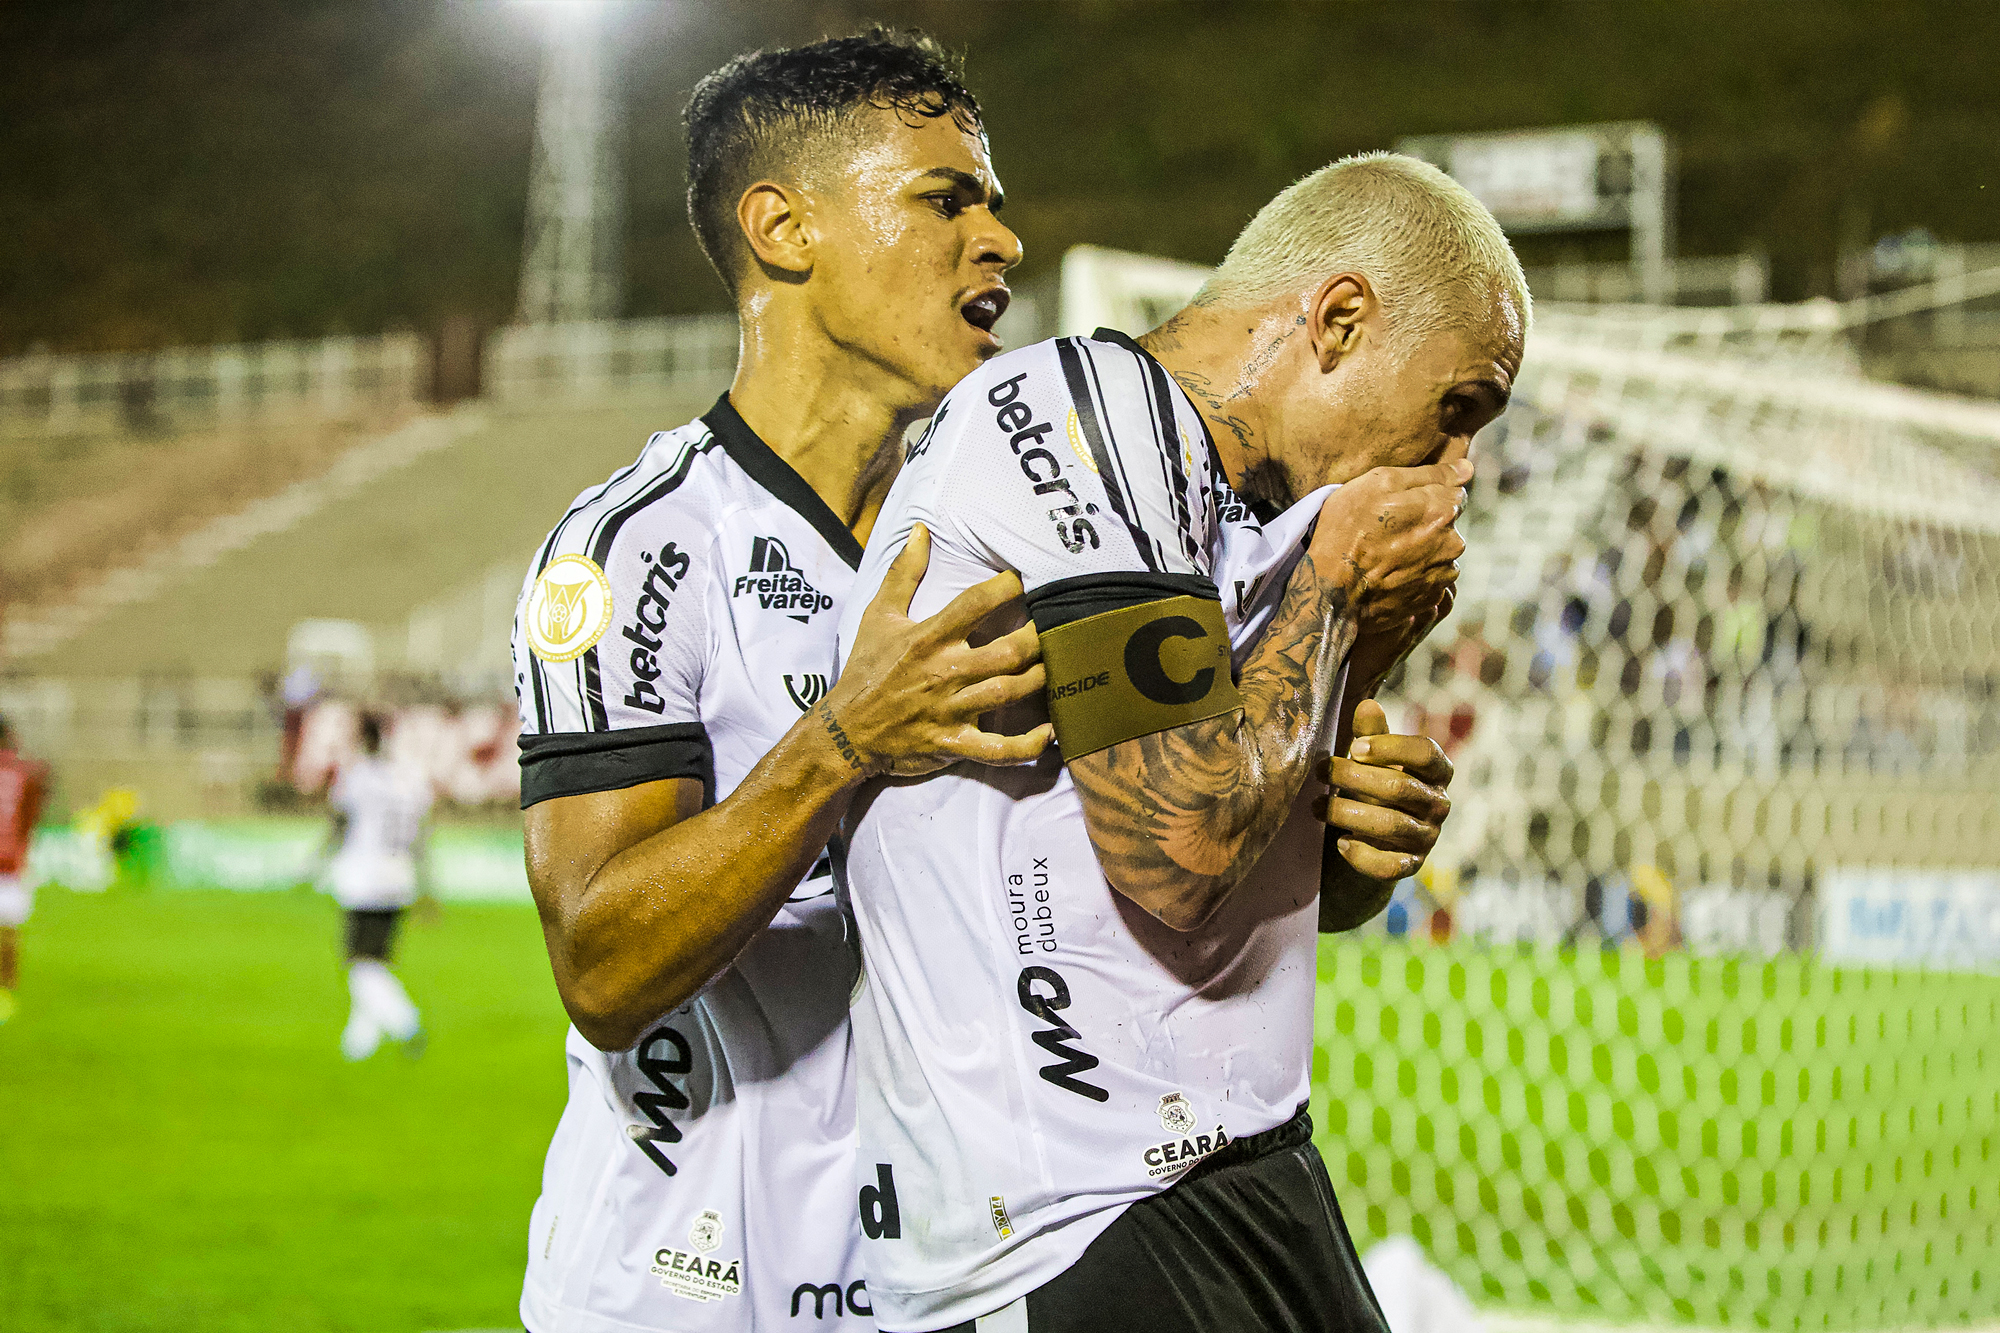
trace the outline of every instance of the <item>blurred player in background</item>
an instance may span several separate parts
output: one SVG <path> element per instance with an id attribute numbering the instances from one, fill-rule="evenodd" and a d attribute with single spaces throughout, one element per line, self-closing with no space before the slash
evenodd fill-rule
<path id="1" fill-rule="evenodd" d="M 352 1010 L 340 1042 L 346 1059 L 357 1062 L 373 1054 L 385 1038 L 403 1043 L 412 1055 L 421 1051 L 423 1037 L 419 1012 L 389 965 L 403 912 L 416 901 L 435 907 L 428 890 L 428 819 L 434 795 L 422 774 L 395 766 L 383 754 L 383 724 L 379 716 L 365 712 L 359 719 L 359 754 L 342 769 L 329 792 L 331 815 L 326 876 L 345 917 L 345 947 Z"/>
<path id="2" fill-rule="evenodd" d="M 922 625 L 903 614 L 924 565 L 921 537 L 862 615 L 846 671 L 836 672 L 835 628 L 908 428 L 1001 345 L 991 332 L 1009 297 L 1000 276 L 1019 260 L 975 104 L 953 61 L 925 38 L 880 32 L 735 60 L 700 83 L 687 108 L 690 220 L 739 309 L 742 355 L 731 389 L 702 419 L 652 438 L 635 464 L 578 499 L 531 565 L 514 632 L 529 870 L 558 987 L 574 1025 L 566 1043 L 571 1087 L 533 1214 L 521 1316 L 532 1333 L 872 1328 L 859 1261 L 860 1232 L 897 1228 L 893 1182 L 855 1189 L 848 1003 L 857 979 L 855 948 L 836 894 L 827 845 L 859 784 L 878 773 L 920 773 L 960 759 L 1016 763 L 1042 751 L 1047 727 L 1005 740 L 979 730 L 980 713 L 1043 688 L 1031 629 L 972 649 L 967 633 L 1020 589 L 1011 573 L 982 582 Z"/>
<path id="3" fill-rule="evenodd" d="M 1471 437 L 1504 409 L 1521 359 L 1529 301 L 1519 265 L 1493 217 L 1461 185 L 1417 160 L 1379 155 L 1338 162 L 1291 187 L 1259 213 L 1188 309 L 1139 342 L 1109 329 L 996 357 L 954 389 L 889 494 L 862 565 L 841 637 L 919 522 L 932 534 L 916 615 L 1005 570 L 1019 571 L 1048 672 L 1047 711 L 1023 709 L 1017 726 L 1052 719 L 1061 755 L 1009 770 L 952 769 L 871 787 L 856 801 L 845 865 L 867 976 L 855 999 L 860 1171 L 898 1182 L 899 1229 L 869 1236 L 866 1259 L 877 1322 L 887 1330 L 1194 1333 L 1239 1329 L 1387 1333 L 1311 1138 L 1308 1102 L 1318 928 L 1380 908 L 1395 880 L 1418 869 L 1445 818 L 1448 763 L 1427 737 L 1389 737 L 1379 705 L 1347 706 L 1363 739 L 1330 772 L 1344 793 L 1315 806 L 1305 785 L 1350 688 L 1357 699 L 1444 614 L 1455 579 Z"/>
<path id="4" fill-rule="evenodd" d="M 49 775 L 47 766 L 22 754 L 16 748 L 9 722 L 0 717 L 0 1022 L 6 1022 L 15 1011 L 19 964 L 19 932 L 32 912 L 34 887 L 29 878 L 29 854 L 34 830 L 46 797 Z"/>

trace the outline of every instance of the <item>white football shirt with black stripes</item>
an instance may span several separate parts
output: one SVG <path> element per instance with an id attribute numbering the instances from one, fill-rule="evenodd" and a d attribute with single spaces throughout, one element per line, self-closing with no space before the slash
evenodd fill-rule
<path id="1" fill-rule="evenodd" d="M 1307 815 L 1293 820 L 1251 878 L 1199 932 L 1175 933 L 1114 892 L 1102 874 L 1069 774 L 1054 751 L 1036 765 L 1002 770 L 960 765 L 926 777 L 872 783 L 857 803 L 843 873 L 863 945 L 864 980 L 855 1002 L 861 1181 L 893 1181 L 900 1208 L 894 1234 L 870 1225 L 864 1253 L 878 1324 L 891 1331 L 940 1329 L 996 1311 L 1060 1275 L 1131 1203 L 1170 1186 L 1205 1153 L 1290 1120 L 1308 1095 L 1321 827 Z M 1159 364 L 1122 335 L 1102 330 L 1092 338 L 1060 338 L 997 357 L 958 385 L 909 456 L 876 524 L 842 623 L 845 649 L 864 605 L 918 520 L 931 528 L 933 554 L 911 614 L 922 617 L 998 570 L 1018 571 L 1041 630 L 1103 612 L 1186 596 L 1220 598 L 1237 665 L 1270 620 L 1327 490 L 1260 524 L 1231 489 L 1197 410 Z"/>
<path id="2" fill-rule="evenodd" d="M 533 1218 L 520 1316 L 531 1333 L 704 1332 L 793 1328 L 872 1329 L 859 1260 L 848 1005 L 858 962 L 825 857 L 732 967 L 687 1005 L 658 1019 L 631 1050 L 606 1054 L 568 1031 L 569 1100 L 552 1142 Z M 861 553 L 853 536 L 800 477 L 746 426 L 725 398 L 700 420 L 651 438 L 636 463 L 578 499 L 535 556 L 515 621 L 513 653 L 522 714 L 523 804 L 677 777 L 702 781 L 708 804 L 721 799 L 825 691 L 836 670 L 835 629 Z"/>

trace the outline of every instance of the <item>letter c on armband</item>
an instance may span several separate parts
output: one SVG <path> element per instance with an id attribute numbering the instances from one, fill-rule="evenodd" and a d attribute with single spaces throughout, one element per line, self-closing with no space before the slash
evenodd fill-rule
<path id="1" fill-rule="evenodd" d="M 1168 675 L 1161 661 L 1162 651 L 1168 639 L 1198 640 L 1208 638 L 1208 632 L 1197 620 L 1187 616 L 1163 616 L 1140 627 L 1127 642 L 1124 654 L 1125 671 L 1135 687 L 1148 698 L 1163 705 L 1183 705 L 1193 703 L 1205 697 L 1213 686 L 1217 668 L 1213 666 L 1198 668 L 1187 681 L 1177 681 Z"/>
<path id="2" fill-rule="evenodd" d="M 1090 616 L 1044 631 L 1040 637 L 1048 677 L 1047 696 L 1050 717 L 1065 760 L 1073 760 L 1121 742 L 1228 713 L 1241 705 L 1241 697 L 1231 674 L 1228 635 L 1219 600 L 1211 597 L 1180 596 Z"/>

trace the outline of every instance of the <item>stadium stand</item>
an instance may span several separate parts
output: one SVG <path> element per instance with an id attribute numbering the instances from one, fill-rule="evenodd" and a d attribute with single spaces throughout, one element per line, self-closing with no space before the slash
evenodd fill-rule
<path id="1" fill-rule="evenodd" d="M 366 636 L 377 675 L 421 679 L 486 698 L 509 689 L 505 631 L 527 554 L 574 495 L 634 458 L 649 433 L 698 415 L 726 383 L 734 358 L 734 331 L 698 321 L 669 329 L 689 356 L 645 360 L 646 330 L 612 326 L 622 380 L 609 384 L 587 351 L 595 335 L 536 330 L 527 356 L 504 331 L 489 350 L 489 400 L 440 411 L 407 399 L 366 415 L 372 433 L 347 420 L 253 418 L 246 429 L 274 431 L 293 442 L 284 466 L 266 474 L 288 484 L 260 488 L 198 459 L 218 438 L 213 428 L 153 439 L 107 432 L 88 444 L 43 447 L 80 480 L 65 488 L 58 465 L 37 472 L 22 531 L 59 526 L 69 495 L 113 475 L 123 481 L 91 501 L 123 518 L 74 561 L 92 573 L 34 582 L 42 598 L 11 608 L 0 647 L 0 709 L 16 717 L 30 742 L 67 756 L 59 776 L 58 811 L 115 782 L 140 786 L 155 817 L 236 812 L 276 763 L 280 735 L 269 679 L 286 666 L 294 630 L 302 621 L 344 621 Z M 119 540 L 146 531 L 153 541 Z"/>

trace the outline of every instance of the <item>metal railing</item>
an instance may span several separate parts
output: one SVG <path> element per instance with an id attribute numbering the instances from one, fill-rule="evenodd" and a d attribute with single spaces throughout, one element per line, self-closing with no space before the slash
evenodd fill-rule
<path id="1" fill-rule="evenodd" d="M 484 387 L 488 398 L 512 405 L 653 390 L 719 391 L 728 383 L 738 360 L 738 330 L 734 315 L 699 315 L 630 320 L 506 326 L 490 335 L 485 348 Z"/>
<path id="2" fill-rule="evenodd" d="M 399 333 L 367 337 L 336 336 L 318 339 L 90 355 L 32 355 L 0 361 L 0 430 L 58 435 L 158 432 L 240 421 L 271 413 L 303 412 L 329 419 L 411 403 L 426 395 L 429 373 L 427 343 L 415 334 Z"/>

